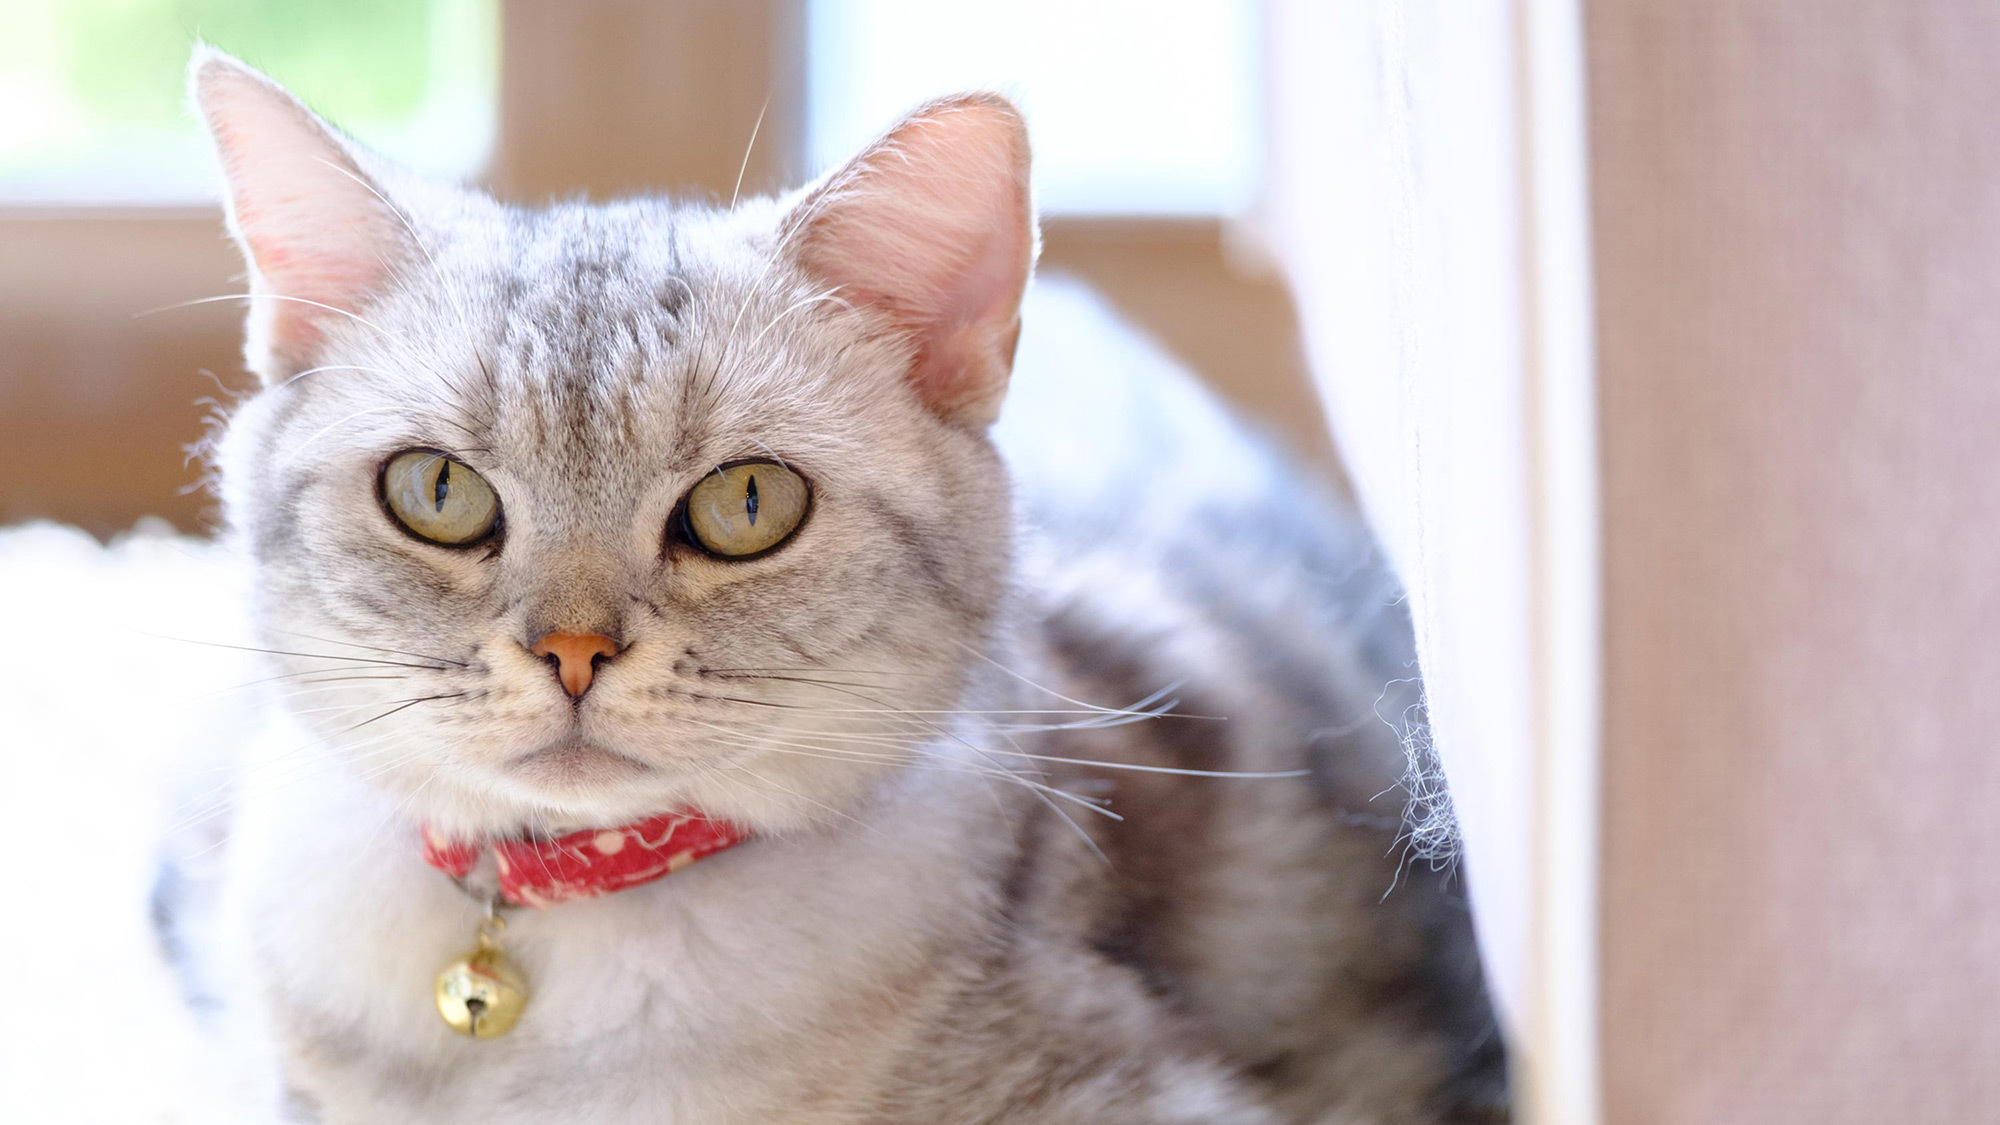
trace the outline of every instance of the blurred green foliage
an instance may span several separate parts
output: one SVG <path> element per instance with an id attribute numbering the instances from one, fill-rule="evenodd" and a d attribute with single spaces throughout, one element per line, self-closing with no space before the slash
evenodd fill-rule
<path id="1" fill-rule="evenodd" d="M 173 123 L 183 116 L 183 80 L 190 45 L 198 36 L 277 76 L 324 112 L 347 119 L 378 120 L 406 116 L 422 102 L 428 78 L 434 5 L 416 0 L 59 0 L 54 13 L 67 87 L 89 113 L 131 124 Z"/>
<path id="2" fill-rule="evenodd" d="M 146 202 L 203 197 L 212 185 L 212 169 L 186 101 L 185 71 L 192 43 L 204 39 L 267 72 L 323 114 L 391 158 L 435 174 L 457 177 L 478 167 L 490 142 L 497 92 L 498 0 L 0 0 L 0 196 L 0 200 Z"/>

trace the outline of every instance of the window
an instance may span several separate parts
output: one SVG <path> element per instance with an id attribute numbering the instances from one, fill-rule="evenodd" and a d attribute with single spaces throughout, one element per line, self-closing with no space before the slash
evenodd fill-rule
<path id="1" fill-rule="evenodd" d="M 1021 100 L 1035 130 L 1037 200 L 1046 213 L 1208 215 L 1238 213 L 1254 200 L 1261 155 L 1260 23 L 1255 3 L 1206 0 L 1127 0 L 1086 4 L 1068 0 L 1009 0 L 1003 3 L 938 3 L 933 0 L 809 0 L 807 149 L 815 167 L 827 168 L 884 129 L 901 111 L 926 98 L 969 88 L 997 89 Z"/>
<path id="2" fill-rule="evenodd" d="M 444 175 L 463 176 L 482 164 L 494 134 L 498 38 L 496 0 L 290 0 L 282 5 L 256 0 L 29 0 L 9 7 L 0 49 L 0 202 L 79 204 L 188 203 L 213 197 L 213 168 L 185 102 L 184 74 L 190 42 L 202 37 L 271 73 L 372 146 L 413 167 Z"/>

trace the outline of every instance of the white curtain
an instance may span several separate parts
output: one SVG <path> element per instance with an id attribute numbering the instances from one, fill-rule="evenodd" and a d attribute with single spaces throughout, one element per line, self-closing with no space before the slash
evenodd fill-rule
<path id="1" fill-rule="evenodd" d="M 1478 0 L 1432 2 L 1277 0 L 1271 6 L 1273 190 L 1262 222 L 1294 289 L 1311 364 L 1356 493 L 1407 585 L 1435 744 L 1454 798 L 1470 890 L 1493 995 L 1513 1043 L 1517 1077 L 1535 1121 L 1588 1120 L 1591 1110 L 1595 704 L 1595 516 L 1578 25 L 1574 5 Z"/>

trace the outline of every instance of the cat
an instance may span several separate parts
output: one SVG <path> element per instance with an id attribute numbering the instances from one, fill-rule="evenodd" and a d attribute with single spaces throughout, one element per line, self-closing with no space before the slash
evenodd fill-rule
<path id="1" fill-rule="evenodd" d="M 843 167 L 787 195 L 710 205 L 655 198 L 525 209 L 404 173 L 345 138 L 263 74 L 202 46 L 189 80 L 224 173 L 228 225 L 250 269 L 245 357 L 261 387 L 233 408 L 211 450 L 229 538 L 249 563 L 272 704 L 233 758 L 225 815 L 211 840 L 171 841 L 154 913 L 190 989 L 274 1116 L 322 1122 L 1413 1122 L 1505 1120 L 1504 1068 L 1462 898 L 1438 871 L 1404 861 L 1396 720 L 1414 698 L 1406 619 L 1368 540 L 1311 477 L 1254 441 L 1162 354 L 1075 284 L 1029 280 L 1038 248 L 1023 117 L 1002 97 L 973 93 L 922 105 Z M 476 939 L 506 960 L 470 986 L 439 977 Z"/>

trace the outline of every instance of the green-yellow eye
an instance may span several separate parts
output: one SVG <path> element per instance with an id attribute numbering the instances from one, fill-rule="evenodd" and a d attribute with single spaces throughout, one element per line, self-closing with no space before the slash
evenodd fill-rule
<path id="1" fill-rule="evenodd" d="M 690 491 L 685 502 L 685 522 L 689 538 L 714 555 L 733 558 L 753 556 L 777 546 L 797 528 L 806 514 L 810 496 L 804 479 L 785 467 L 774 462 L 754 461 L 723 467 L 709 474 Z"/>
<path id="2" fill-rule="evenodd" d="M 421 538 L 447 546 L 470 546 L 490 536 L 499 518 L 499 500 L 490 485 L 466 464 L 435 450 L 408 450 L 391 457 L 382 469 L 380 485 L 383 502 L 402 526 Z"/>

